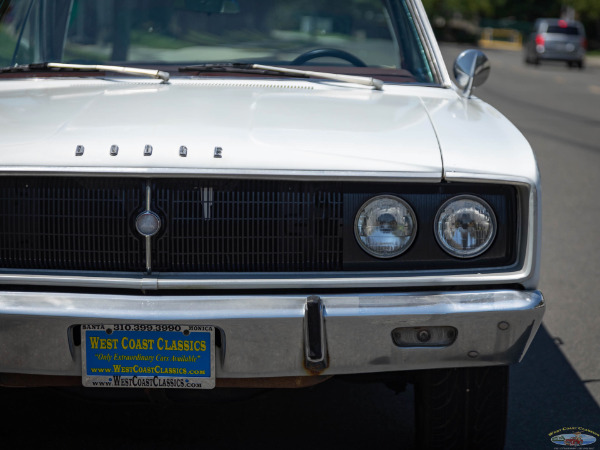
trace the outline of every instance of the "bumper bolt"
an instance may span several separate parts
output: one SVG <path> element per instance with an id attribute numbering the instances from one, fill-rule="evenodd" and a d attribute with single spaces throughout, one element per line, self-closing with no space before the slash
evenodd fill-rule
<path id="1" fill-rule="evenodd" d="M 431 339 L 431 335 L 429 331 L 427 330 L 420 330 L 417 334 L 417 338 L 420 342 L 424 343 L 429 341 Z"/>
<path id="2" fill-rule="evenodd" d="M 468 357 L 472 358 L 473 359 L 477 358 L 479 355 L 480 354 L 476 351 L 471 351 L 468 353 Z"/>
<path id="3" fill-rule="evenodd" d="M 509 323 L 504 321 L 498 323 L 498 328 L 503 331 L 508 330 L 509 326 Z"/>

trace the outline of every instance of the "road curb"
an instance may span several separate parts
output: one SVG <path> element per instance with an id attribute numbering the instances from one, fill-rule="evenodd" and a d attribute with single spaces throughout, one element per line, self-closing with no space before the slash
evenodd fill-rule
<path id="1" fill-rule="evenodd" d="M 586 63 L 588 66 L 595 67 L 600 67 L 600 56 L 593 55 L 595 56 L 587 56 L 586 59 Z"/>

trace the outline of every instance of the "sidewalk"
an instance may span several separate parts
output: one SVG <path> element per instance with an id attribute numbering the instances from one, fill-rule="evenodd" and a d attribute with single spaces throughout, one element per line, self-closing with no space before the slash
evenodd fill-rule
<path id="1" fill-rule="evenodd" d="M 586 56 L 586 64 L 591 67 L 600 67 L 600 55 L 594 55 L 590 56 Z"/>

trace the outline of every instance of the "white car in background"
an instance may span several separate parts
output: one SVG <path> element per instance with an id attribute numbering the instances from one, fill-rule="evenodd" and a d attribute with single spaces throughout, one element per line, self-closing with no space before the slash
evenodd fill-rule
<path id="1" fill-rule="evenodd" d="M 502 449 L 506 424 L 509 365 L 521 361 L 541 322 L 545 304 L 538 287 L 540 257 L 540 180 L 532 149 L 513 124 L 471 93 L 489 74 L 489 61 L 480 51 L 466 51 L 455 61 L 456 84 L 451 81 L 421 3 L 417 0 L 121 0 L 9 0 L 0 5 L 0 103 L 2 134 L 0 149 L 0 384 L 4 386 L 78 386 L 84 391 L 111 388 L 206 389 L 225 387 L 304 387 L 335 377 L 356 374 L 397 387 L 415 383 L 417 443 L 423 448 Z"/>

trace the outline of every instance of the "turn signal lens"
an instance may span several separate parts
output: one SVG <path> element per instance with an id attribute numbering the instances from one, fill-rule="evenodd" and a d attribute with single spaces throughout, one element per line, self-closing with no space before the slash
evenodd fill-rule
<path id="1" fill-rule="evenodd" d="M 440 246 L 450 255 L 460 258 L 470 258 L 480 255 L 490 247 L 496 235 L 496 219 L 492 209 L 486 202 L 479 198 L 465 195 L 452 198 L 441 206 L 437 214 L 435 222 L 435 235 Z"/>
<path id="2" fill-rule="evenodd" d="M 361 206 L 355 220 L 355 235 L 359 244 L 367 253 L 378 258 L 391 258 L 399 255 L 408 249 L 416 236 L 417 224 L 415 215 L 411 207 L 403 200 L 397 197 L 389 195 L 383 195 L 372 198 Z"/>

